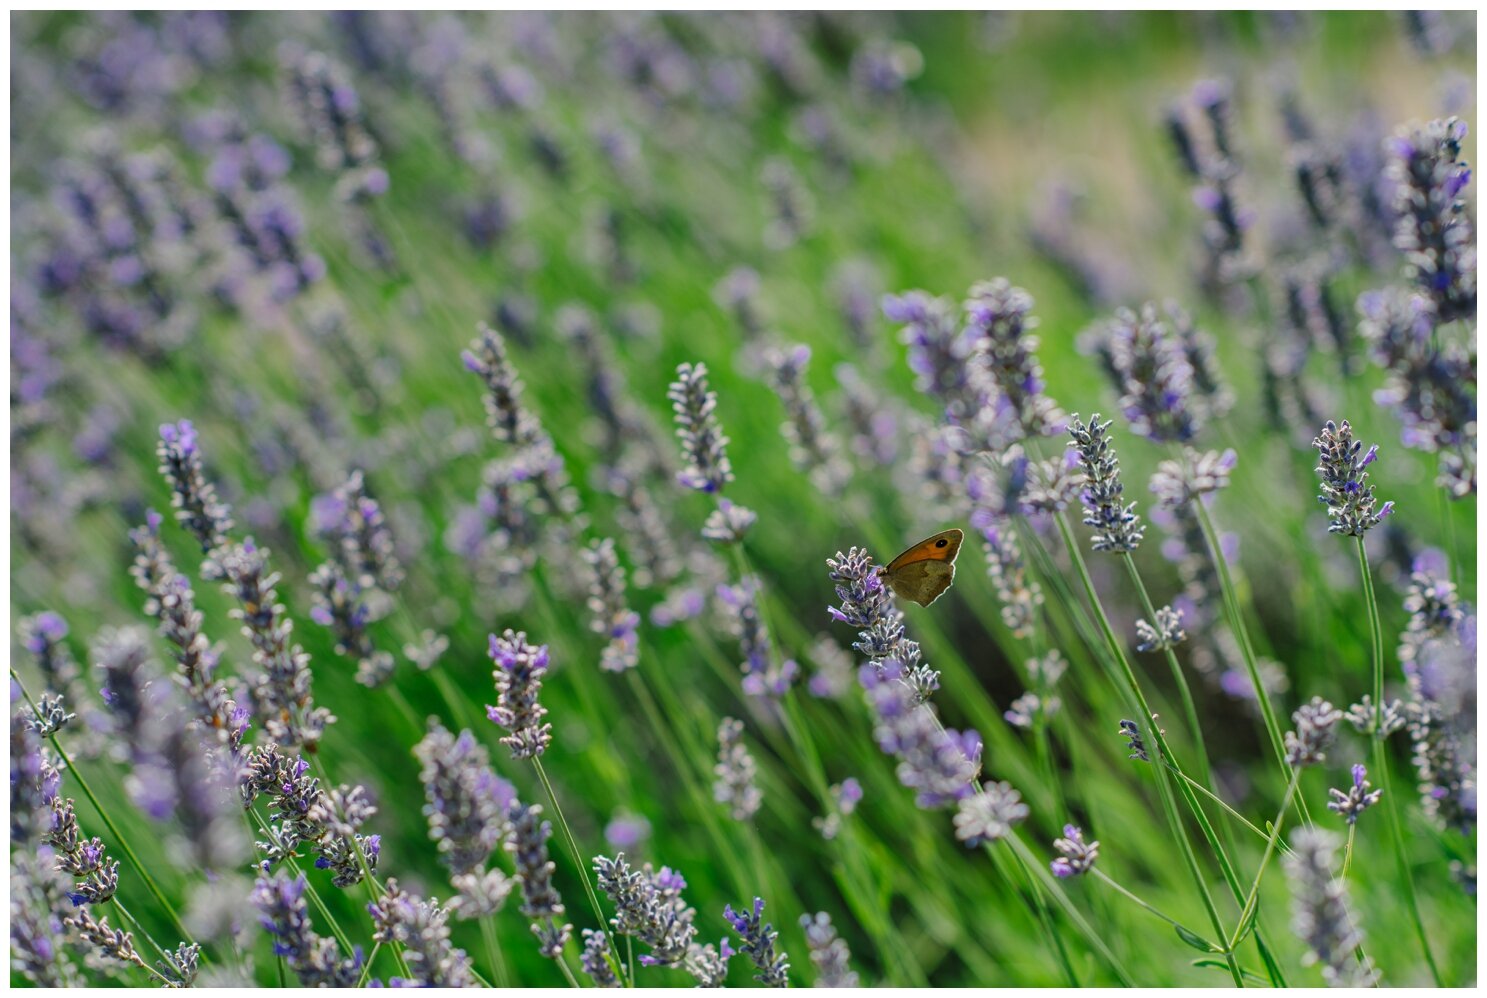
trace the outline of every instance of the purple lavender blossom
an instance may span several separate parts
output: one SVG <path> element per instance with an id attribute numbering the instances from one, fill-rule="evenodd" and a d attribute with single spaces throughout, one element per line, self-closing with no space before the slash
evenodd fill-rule
<path id="1" fill-rule="evenodd" d="M 973 783 L 980 769 L 981 739 L 975 731 L 961 733 L 941 728 L 931 706 L 918 701 L 912 688 L 901 680 L 902 669 L 897 661 L 888 660 L 881 663 L 864 665 L 859 671 L 859 679 L 875 718 L 874 734 L 880 749 L 898 759 L 897 775 L 902 784 L 916 792 L 916 804 L 922 808 L 935 809 L 951 806 L 974 793 Z"/>
<path id="2" fill-rule="evenodd" d="M 1376 974 L 1371 965 L 1357 961 L 1355 954 L 1364 941 L 1350 914 L 1346 880 L 1339 877 L 1335 859 L 1338 837 L 1332 833 L 1310 827 L 1297 830 L 1291 837 L 1292 852 L 1284 859 L 1292 890 L 1293 930 L 1308 948 L 1304 963 L 1320 965 L 1327 985 L 1366 987 L 1375 982 Z"/>
<path id="3" fill-rule="evenodd" d="M 473 987 L 475 983 L 467 953 L 453 946 L 447 924 L 451 910 L 439 906 L 437 898 L 425 899 L 401 889 L 395 879 L 389 878 L 382 896 L 367 906 L 374 926 L 373 941 L 383 944 L 397 946 L 411 974 L 411 979 L 395 979 L 394 984 L 404 986 L 455 988 Z"/>
<path id="4" fill-rule="evenodd" d="M 1390 143 L 1391 155 L 1387 172 L 1396 185 L 1394 205 L 1398 219 L 1393 242 L 1406 258 L 1406 273 L 1433 302 L 1441 323 L 1474 316 L 1476 301 L 1473 224 L 1461 194 L 1470 180 L 1471 170 L 1461 158 L 1461 146 L 1467 130 L 1465 123 L 1453 118 L 1433 121 L 1420 130 L 1398 133 Z"/>
<path id="5" fill-rule="evenodd" d="M 1031 437 L 1049 436 L 1062 431 L 1064 418 L 1054 402 L 1046 396 L 1042 369 L 1036 355 L 1039 339 L 1033 332 L 1038 321 L 1030 315 L 1033 299 L 1025 290 L 1012 286 L 1004 277 L 973 285 L 965 305 L 967 348 L 979 369 L 996 387 L 992 404 L 1009 408 L 1021 434 Z"/>
<path id="6" fill-rule="evenodd" d="M 1366 780 L 1367 770 L 1362 764 L 1355 764 L 1351 769 L 1352 782 L 1349 788 L 1345 791 L 1334 788 L 1329 789 L 1329 795 L 1333 798 L 1327 805 L 1329 809 L 1343 817 L 1349 825 L 1355 824 L 1362 812 L 1378 802 L 1382 795 L 1382 790 L 1371 790 L 1371 784 Z"/>
<path id="7" fill-rule="evenodd" d="M 287 874 L 281 873 L 271 877 L 265 876 L 258 879 L 250 900 L 259 913 L 261 926 L 272 937 L 274 954 L 282 958 L 304 986 L 355 987 L 359 980 L 362 960 L 359 948 L 349 957 L 342 954 L 335 940 L 319 937 L 311 928 L 307 905 L 303 896 L 307 883 L 303 873 L 291 880 Z"/>
<path id="8" fill-rule="evenodd" d="M 637 666 L 639 659 L 638 649 L 640 616 L 627 606 L 625 572 L 619 561 L 612 538 L 594 540 L 582 554 L 590 576 L 587 606 L 591 615 L 590 628 L 594 633 L 604 636 L 607 642 L 601 654 L 600 669 L 606 672 L 622 672 Z"/>
<path id="9" fill-rule="evenodd" d="M 851 953 L 846 941 L 837 935 L 829 914 L 823 911 L 812 914 L 801 914 L 800 921 L 809 949 L 809 955 L 817 975 L 814 986 L 820 988 L 855 988 L 860 986 L 859 975 L 850 968 Z"/>
<path id="10" fill-rule="evenodd" d="M 751 820 L 762 804 L 762 794 L 756 784 L 757 768 L 755 761 L 742 740 L 743 723 L 733 718 L 724 718 L 718 729 L 718 761 L 715 767 L 714 799 L 727 807 L 731 818 L 742 822 Z"/>
<path id="11" fill-rule="evenodd" d="M 1086 476 L 1085 489 L 1081 498 L 1087 512 L 1082 523 L 1095 529 L 1093 550 L 1127 554 L 1137 549 L 1146 529 L 1134 511 L 1135 503 L 1123 504 L 1123 486 L 1120 479 L 1119 462 L 1111 446 L 1108 431 L 1111 420 L 1101 421 L 1097 412 L 1087 424 L 1076 414 L 1070 423 L 1069 430 Z"/>
<path id="12" fill-rule="evenodd" d="M 1392 513 L 1395 504 L 1391 501 L 1376 507 L 1373 485 L 1367 484 L 1368 474 L 1365 470 L 1377 457 L 1378 449 L 1376 444 L 1360 457 L 1362 444 L 1354 440 L 1350 423 L 1344 419 L 1339 426 L 1329 419 L 1312 445 L 1321 455 L 1316 470 L 1321 479 L 1320 502 L 1327 506 L 1329 532 L 1347 536 L 1361 537 Z"/>
<path id="13" fill-rule="evenodd" d="M 723 435 L 716 416 L 717 395 L 708 388 L 706 365 L 683 363 L 677 367 L 677 378 L 668 389 L 668 397 L 672 400 L 677 430 L 686 467 L 676 477 L 684 487 L 711 494 L 719 493 L 727 483 L 733 480 L 732 469 L 726 454 L 727 437 Z"/>
<path id="14" fill-rule="evenodd" d="M 514 787 L 491 770 L 487 753 L 467 729 L 454 737 L 436 721 L 431 721 L 428 734 L 413 750 L 421 764 L 420 777 L 426 796 L 424 813 L 442 862 L 453 877 L 478 872 L 500 847 L 508 830 L 508 811 L 517 798 Z"/>
<path id="15" fill-rule="evenodd" d="M 232 526 L 229 507 L 218 499 L 214 486 L 205 475 L 194 426 L 188 419 L 174 424 L 163 424 L 160 428 L 160 442 L 157 450 L 160 460 L 160 471 L 172 489 L 172 503 L 177 521 L 199 541 L 203 555 L 222 547 Z"/>
<path id="16" fill-rule="evenodd" d="M 736 913 L 730 905 L 724 908 L 724 917 L 741 937 L 739 952 L 748 955 L 753 962 L 757 972 L 753 978 L 768 987 L 782 988 L 788 986 L 789 961 L 787 955 L 776 947 L 778 933 L 774 931 L 771 924 L 762 922 L 763 899 L 755 897 L 750 913 Z"/>
<path id="17" fill-rule="evenodd" d="M 1050 863 L 1051 870 L 1056 877 L 1066 879 L 1086 874 L 1092 869 L 1098 856 L 1099 841 L 1085 841 L 1083 831 L 1075 825 L 1065 825 L 1063 837 L 1054 841 L 1054 847 L 1061 855 Z"/>
<path id="18" fill-rule="evenodd" d="M 508 629 L 500 637 L 489 635 L 489 653 L 496 666 L 493 674 L 498 697 L 496 706 L 487 706 L 488 719 L 509 732 L 500 742 L 510 748 L 514 759 L 537 758 L 546 750 L 552 739 L 552 724 L 542 721 L 547 712 L 537 701 L 549 662 L 548 646 L 534 646 L 527 643 L 525 633 Z"/>

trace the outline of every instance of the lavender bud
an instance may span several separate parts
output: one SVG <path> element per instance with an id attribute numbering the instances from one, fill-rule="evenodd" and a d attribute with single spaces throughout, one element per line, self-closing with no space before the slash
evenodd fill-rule
<path id="1" fill-rule="evenodd" d="M 1354 440 L 1350 424 L 1344 419 L 1340 425 L 1328 420 L 1312 445 L 1320 454 L 1320 462 L 1316 470 L 1321 479 L 1321 492 L 1318 500 L 1326 505 L 1330 523 L 1328 532 L 1360 537 L 1393 512 L 1393 501 L 1377 506 L 1372 485 L 1367 484 L 1368 474 L 1364 469 L 1376 459 L 1378 447 L 1374 446 L 1361 456 L 1362 444 Z"/>
<path id="2" fill-rule="evenodd" d="M 303 896 L 307 883 L 303 873 L 292 879 L 282 872 L 272 877 L 259 877 L 249 901 L 259 911 L 262 928 L 271 935 L 275 955 L 283 958 L 302 984 L 308 987 L 354 987 L 359 982 L 362 961 L 359 950 L 350 957 L 343 957 L 335 940 L 318 937 L 311 927 L 306 903 Z"/>
<path id="3" fill-rule="evenodd" d="M 1165 606 L 1156 610 L 1155 621 L 1137 620 L 1136 625 L 1138 640 L 1138 651 L 1146 652 L 1169 649 L 1186 640 L 1187 635 L 1182 626 L 1183 613 L 1180 609 L 1176 610 L 1169 606 Z"/>
<path id="4" fill-rule="evenodd" d="M 717 508 L 710 513 L 702 528 L 702 534 L 705 539 L 720 544 L 731 544 L 740 543 L 757 518 L 752 510 L 720 497 Z"/>
<path id="5" fill-rule="evenodd" d="M 871 663 L 859 669 L 859 679 L 875 717 L 875 737 L 881 749 L 899 760 L 897 775 L 903 785 L 916 791 L 916 805 L 928 809 L 948 807 L 974 793 L 973 783 L 980 769 L 981 742 L 978 734 L 970 730 L 964 734 L 940 728 L 931 706 L 919 703 L 914 690 L 902 680 L 902 667 L 897 661 L 887 660 L 880 665 Z"/>
<path id="6" fill-rule="evenodd" d="M 851 470 L 841 456 L 840 443 L 826 430 L 825 419 L 805 378 L 805 370 L 811 355 L 809 347 L 798 345 L 789 349 L 772 348 L 766 352 L 765 361 L 770 373 L 771 385 L 783 403 L 788 417 L 780 429 L 790 445 L 790 457 L 796 467 L 809 473 L 813 484 L 826 495 L 838 495 L 850 477 Z"/>
<path id="7" fill-rule="evenodd" d="M 1061 709 L 1062 705 L 1061 699 L 1055 695 L 1045 697 L 1033 692 L 1026 692 L 1013 701 L 1003 715 L 1006 721 L 1014 727 L 1025 730 L 1032 729 L 1040 718 L 1046 719 L 1054 717 Z"/>
<path id="8" fill-rule="evenodd" d="M 1103 340 L 1100 349 L 1119 392 L 1121 409 L 1135 433 L 1157 442 L 1186 442 L 1196 434 L 1201 424 L 1201 413 L 1192 405 L 1193 371 L 1183 344 L 1160 318 L 1155 303 L 1146 303 L 1138 314 L 1122 308 L 1098 335 Z"/>
<path id="9" fill-rule="evenodd" d="M 1119 733 L 1128 740 L 1127 747 L 1131 753 L 1128 758 L 1145 762 L 1150 761 L 1140 728 L 1135 722 L 1127 719 L 1122 719 L 1119 723 Z"/>
<path id="10" fill-rule="evenodd" d="M 1360 734 L 1373 734 L 1378 717 L 1370 695 L 1364 694 L 1358 702 L 1350 706 L 1343 716 Z M 1404 708 L 1400 700 L 1396 699 L 1385 703 L 1382 713 L 1383 718 L 1380 737 L 1387 738 L 1404 727 L 1406 723 Z"/>
<path id="11" fill-rule="evenodd" d="M 249 540 L 226 549 L 220 559 L 225 591 L 234 596 L 239 604 L 230 614 L 243 622 L 243 632 L 253 645 L 253 661 L 260 671 L 252 680 L 253 711 L 269 735 L 281 746 L 314 748 L 328 725 L 336 719 L 326 708 L 314 706 L 308 655 L 292 639 L 293 623 L 277 599 L 278 574 L 268 570 L 268 553 Z"/>
<path id="12" fill-rule="evenodd" d="M 1382 790 L 1370 791 L 1371 784 L 1366 779 L 1366 768 L 1361 764 L 1357 764 L 1352 767 L 1352 785 L 1345 791 L 1334 788 L 1329 788 L 1329 794 L 1333 799 L 1328 804 L 1328 809 L 1342 816 L 1349 825 L 1354 825 L 1362 812 L 1379 801 L 1382 795 Z"/>
<path id="13" fill-rule="evenodd" d="M 683 901 L 681 893 L 686 887 L 686 880 L 677 872 L 665 867 L 656 872 L 649 863 L 637 870 L 631 867 L 621 852 L 612 860 L 602 856 L 596 856 L 593 862 L 599 890 L 612 902 L 616 913 L 611 923 L 618 934 L 635 938 L 651 950 L 639 959 L 642 964 L 650 966 L 683 966 L 695 945 L 696 930 L 693 923 L 697 912 Z"/>
<path id="14" fill-rule="evenodd" d="M 402 986 L 459 988 L 475 986 L 468 955 L 453 946 L 447 924 L 450 911 L 439 906 L 436 897 L 426 900 L 400 889 L 396 880 L 389 878 L 383 896 L 367 906 L 374 926 L 373 941 L 398 946 L 412 976 L 411 980 L 394 980 Z"/>
<path id="15" fill-rule="evenodd" d="M 776 665 L 774 647 L 759 606 L 761 586 L 757 578 L 747 575 L 737 586 L 719 585 L 716 591 L 718 598 L 726 613 L 730 628 L 737 638 L 744 658 L 740 664 L 745 692 L 751 695 L 783 696 L 799 677 L 799 666 L 790 659 Z"/>
<path id="16" fill-rule="evenodd" d="M 601 931 L 586 928 L 582 930 L 583 948 L 580 958 L 581 969 L 589 976 L 596 988 L 618 988 L 622 986 L 610 963 L 611 951 L 607 934 Z"/>
<path id="17" fill-rule="evenodd" d="M 1465 123 L 1452 118 L 1432 121 L 1420 130 L 1398 133 L 1391 142 L 1387 176 L 1395 182 L 1394 205 L 1398 220 L 1393 243 L 1406 257 L 1406 274 L 1434 300 L 1441 321 L 1446 322 L 1476 314 L 1474 228 L 1461 194 L 1470 179 L 1471 170 L 1461 158 L 1461 144 L 1467 132 Z"/>
<path id="18" fill-rule="evenodd" d="M 851 953 L 845 940 L 838 936 L 829 914 L 823 911 L 813 914 L 802 914 L 800 921 L 809 949 L 809 955 L 817 975 L 814 986 L 820 988 L 859 988 L 859 975 L 850 968 Z"/>
<path id="19" fill-rule="evenodd" d="M 714 784 L 714 797 L 716 801 L 727 806 L 731 817 L 738 821 L 750 821 L 762 805 L 762 794 L 755 783 L 757 772 L 755 761 L 742 741 L 743 723 L 733 718 L 725 718 L 718 728 L 719 760 L 714 769 L 717 779 Z"/>
<path id="20" fill-rule="evenodd" d="M 507 814 L 516 797 L 514 787 L 491 770 L 486 750 L 467 729 L 454 737 L 436 721 L 431 720 L 428 734 L 415 748 L 427 802 L 423 810 L 443 864 L 453 877 L 478 872 L 503 841 L 508 829 Z"/>
<path id="21" fill-rule="evenodd" d="M 789 961 L 785 953 L 776 949 L 777 934 L 770 923 L 762 923 L 763 899 L 755 897 L 751 912 L 746 914 L 737 913 L 729 906 L 724 907 L 724 917 L 741 937 L 740 952 L 749 956 L 758 971 L 753 978 L 768 987 L 782 988 L 788 986 Z"/>
<path id="22" fill-rule="evenodd" d="M 160 471 L 172 489 L 172 503 L 177 521 L 199 541 L 203 554 L 207 554 L 222 546 L 232 525 L 229 507 L 218 499 L 215 488 L 204 472 L 195 429 L 190 420 L 181 420 L 176 424 L 162 424 L 157 452 L 160 459 Z"/>
<path id="23" fill-rule="evenodd" d="M 1309 827 L 1297 830 L 1291 837 L 1292 852 L 1284 858 L 1292 889 L 1293 930 L 1309 949 L 1303 962 L 1321 966 L 1324 979 L 1329 986 L 1365 987 L 1374 983 L 1376 975 L 1370 964 L 1358 962 L 1354 951 L 1364 942 L 1351 917 L 1345 879 L 1339 877 L 1335 857 L 1338 839 L 1333 833 Z"/>
<path id="24" fill-rule="evenodd" d="M 606 637 L 607 643 L 601 655 L 600 669 L 607 672 L 622 672 L 638 665 L 638 639 L 639 615 L 627 606 L 625 587 L 625 572 L 618 559 L 612 538 L 594 540 L 582 554 L 589 573 L 589 596 L 587 604 L 591 614 L 590 630 Z"/>
<path id="25" fill-rule="evenodd" d="M 1092 869 L 1098 856 L 1099 841 L 1086 842 L 1081 829 L 1073 825 L 1065 825 L 1063 838 L 1055 840 L 1054 848 L 1061 855 L 1050 863 L 1052 873 L 1061 879 L 1065 879 L 1086 874 Z"/>
<path id="26" fill-rule="evenodd" d="M 1021 799 L 1020 793 L 1004 781 L 986 785 L 981 791 L 961 799 L 954 820 L 957 838 L 971 848 L 998 841 L 1006 836 L 1029 815 L 1030 809 Z"/>
<path id="27" fill-rule="evenodd" d="M 551 835 L 551 824 L 541 819 L 541 805 L 524 805 L 517 802 L 512 804 L 509 813 L 512 831 L 505 847 L 514 854 L 517 877 L 521 884 L 523 898 L 522 913 L 533 920 L 533 933 L 538 937 L 540 954 L 550 959 L 559 959 L 571 935 L 572 925 L 557 923 L 566 910 L 551 878 L 556 865 L 549 859 L 547 841 Z"/>
<path id="28" fill-rule="evenodd" d="M 1081 497 L 1086 510 L 1083 524 L 1094 528 L 1093 550 L 1121 553 L 1136 551 L 1146 529 L 1134 511 L 1135 503 L 1123 504 L 1123 488 L 1119 473 L 1119 462 L 1111 446 L 1108 431 L 1111 421 L 1101 422 L 1097 412 L 1086 425 L 1076 413 L 1070 424 L 1069 430 L 1086 476 L 1085 489 Z"/>
<path id="29" fill-rule="evenodd" d="M 1160 462 L 1150 481 L 1150 490 L 1164 507 L 1173 508 L 1183 506 L 1205 495 L 1227 488 L 1230 481 L 1230 475 L 1237 463 L 1237 453 L 1231 448 L 1221 454 L 1214 451 L 1200 453 L 1186 448 L 1180 460 L 1168 459 Z"/>
<path id="30" fill-rule="evenodd" d="M 677 367 L 677 379 L 668 388 L 668 397 L 672 400 L 678 437 L 681 442 L 682 456 L 686 466 L 677 476 L 677 481 L 685 487 L 707 493 L 718 493 L 734 477 L 726 453 L 727 437 L 723 435 L 716 416 L 717 396 L 708 387 L 706 365 L 683 363 Z"/>
<path id="31" fill-rule="evenodd" d="M 1011 417 L 1022 435 L 1032 437 L 1053 435 L 1062 431 L 1065 419 L 1054 402 L 1043 394 L 1046 387 L 1036 353 L 1040 339 L 1032 332 L 1038 323 L 1030 314 L 1034 299 L 1025 290 L 1012 286 L 1004 277 L 973 285 L 964 304 L 967 346 L 976 363 L 996 387 L 994 405 L 1011 409 Z"/>
<path id="32" fill-rule="evenodd" d="M 1336 725 L 1344 716 L 1332 704 L 1319 697 L 1313 697 L 1310 702 L 1299 707 L 1292 716 L 1296 729 L 1285 734 L 1286 760 L 1289 765 L 1295 767 L 1317 765 L 1325 761 L 1327 750 L 1336 738 Z"/>
<path id="33" fill-rule="evenodd" d="M 514 759 L 534 758 L 541 755 L 552 741 L 551 724 L 542 720 L 548 711 L 537 702 L 549 661 L 548 646 L 533 646 L 527 643 L 525 633 L 507 629 L 501 637 L 489 635 L 489 653 L 496 666 L 493 672 L 497 694 L 497 706 L 487 706 L 488 719 L 510 732 L 500 741 L 510 748 Z"/>
<path id="34" fill-rule="evenodd" d="M 537 421 L 521 404 L 522 382 L 509 359 L 503 337 L 497 331 L 482 323 L 478 328 L 479 335 L 462 355 L 465 367 L 484 381 L 486 388 L 484 399 L 490 429 L 498 441 L 518 447 L 525 447 L 542 438 L 543 432 Z"/>

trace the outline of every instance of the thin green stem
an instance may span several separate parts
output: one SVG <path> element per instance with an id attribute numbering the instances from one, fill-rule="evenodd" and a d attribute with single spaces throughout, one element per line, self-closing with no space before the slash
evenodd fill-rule
<path id="1" fill-rule="evenodd" d="M 1286 814 L 1299 782 L 1300 770 L 1294 770 L 1271 830 L 1267 838 L 1266 846 L 1260 864 L 1246 898 L 1241 914 L 1233 935 L 1226 941 L 1226 949 L 1231 952 L 1235 950 L 1240 940 L 1240 936 L 1251 917 L 1258 902 L 1258 893 L 1264 876 L 1281 834 Z"/>
<path id="2" fill-rule="evenodd" d="M 1089 870 L 1098 879 L 1149 913 L 1177 929 L 1190 934 L 1199 939 L 1204 938 L 1144 900 L 1120 884 L 1096 867 Z M 1210 943 L 1208 944 L 1217 952 L 1219 948 Z"/>
<path id="3" fill-rule="evenodd" d="M 1200 784 L 1211 786 L 1212 780 L 1208 755 L 1200 721 L 1190 687 L 1174 652 L 1168 643 L 1163 642 L 1164 655 L 1182 700 L 1185 718 L 1196 754 L 1198 769 L 1197 780 Z M 1131 554 L 1125 551 L 1121 556 L 1139 596 L 1148 621 L 1153 628 L 1159 627 L 1155 608 Z"/>
<path id="4" fill-rule="evenodd" d="M 1374 763 L 1388 818 L 1397 871 L 1413 926 L 1433 980 L 1437 987 L 1444 986 L 1441 974 L 1430 947 L 1428 934 L 1420 911 L 1413 877 L 1406 854 L 1398 801 L 1392 792 L 1389 761 L 1382 723 L 1383 699 L 1383 637 L 1382 626 L 1364 540 L 1360 535 L 1356 540 L 1356 550 L 1370 628 L 1375 716 L 1372 744 Z"/>
<path id="5" fill-rule="evenodd" d="M 1121 962 L 1104 941 L 1104 936 L 1091 926 L 1060 885 L 1045 868 L 1015 831 L 1004 840 L 1035 878 L 1046 895 L 1054 901 L 1073 925 L 1107 963 L 1121 985 L 1125 987 L 1135 987 L 1134 982 Z"/>
<path id="6" fill-rule="evenodd" d="M 487 955 L 492 965 L 493 972 L 497 985 L 505 989 L 510 986 L 508 969 L 490 916 L 479 918 L 480 927 Z"/>
<path id="7" fill-rule="evenodd" d="M 539 756 L 533 756 L 532 761 L 536 772 L 547 794 L 567 846 L 573 858 L 600 929 L 609 939 L 610 944 L 607 958 L 616 973 L 624 980 L 624 969 L 617 959 L 615 942 L 591 879 L 588 866 L 567 821 Z"/>
<path id="8" fill-rule="evenodd" d="M 1192 878 L 1215 934 L 1220 938 L 1227 938 L 1221 920 L 1186 832 L 1177 813 L 1173 796 L 1172 778 L 1167 768 L 1168 760 L 1181 773 L 1181 767 L 1172 756 L 1161 727 L 1153 718 L 1149 705 L 1126 656 L 1121 642 L 1114 632 L 1079 548 L 1065 516 L 1060 513 L 1056 518 L 1063 540 L 1075 565 L 1112 657 L 1122 671 L 1131 694 L 1140 706 L 1143 721 L 1150 732 L 1158 755 L 1157 777 L 1156 782 L 1169 828 Z M 1234 955 L 1231 951 L 1224 956 L 1236 985 L 1243 988 L 1244 982 Z M 1202 811 L 1193 801 L 1194 810 Z"/>
<path id="9" fill-rule="evenodd" d="M 1271 745 L 1273 753 L 1285 779 L 1289 782 L 1293 768 L 1287 759 L 1282 729 L 1259 671 L 1257 658 L 1227 561 L 1222 552 L 1216 530 L 1202 500 L 1191 503 L 1203 534 L 1210 559 L 1218 577 L 1222 600 L 1231 630 L 1239 647 Z M 1295 798 L 1303 821 L 1307 825 L 1313 824 L 1303 795 Z"/>

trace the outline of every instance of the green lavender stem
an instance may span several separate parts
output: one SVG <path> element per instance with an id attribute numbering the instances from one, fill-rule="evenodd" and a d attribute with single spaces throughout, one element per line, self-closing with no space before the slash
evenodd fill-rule
<path id="1" fill-rule="evenodd" d="M 1148 704 L 1100 601 L 1087 567 L 1065 516 L 1059 514 L 1056 519 L 1064 542 L 1069 549 L 1113 659 L 1123 671 L 1129 691 L 1139 705 L 1146 728 L 1150 730 L 1158 756 L 1158 791 L 1170 830 L 1196 887 L 1215 934 L 1220 938 L 1226 938 L 1221 920 L 1176 809 L 1173 797 L 1172 778 L 1167 769 L 1168 759 L 1181 772 L 1180 767 L 1172 757 L 1159 723 L 1154 721 Z M 1233 954 L 1227 952 L 1224 957 L 1237 987 L 1244 987 L 1244 981 Z M 1194 801 L 1194 811 L 1201 811 Z"/>
<path id="2" fill-rule="evenodd" d="M 1398 800 L 1392 792 L 1389 761 L 1382 723 L 1383 697 L 1383 631 L 1363 537 L 1356 537 L 1356 550 L 1370 628 L 1375 716 L 1374 730 L 1372 734 L 1372 753 L 1390 829 L 1390 837 L 1407 908 L 1432 978 L 1437 987 L 1444 986 L 1441 974 L 1432 952 L 1416 894 L 1414 880 L 1404 848 L 1403 831 Z"/>

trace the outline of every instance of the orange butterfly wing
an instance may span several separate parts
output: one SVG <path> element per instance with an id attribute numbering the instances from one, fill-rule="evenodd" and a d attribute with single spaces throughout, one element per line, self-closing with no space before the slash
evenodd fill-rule
<path id="1" fill-rule="evenodd" d="M 935 535 L 910 547 L 881 570 L 882 576 L 896 595 L 924 606 L 930 605 L 951 586 L 954 576 L 954 563 L 964 538 L 963 531 L 954 528 Z"/>

